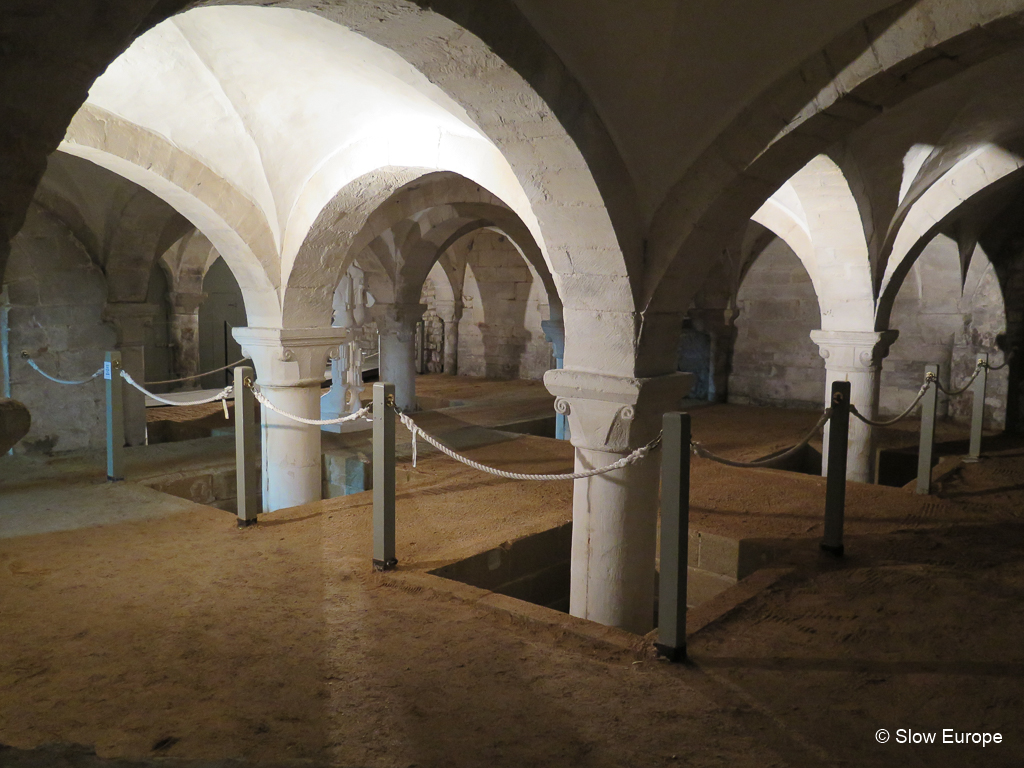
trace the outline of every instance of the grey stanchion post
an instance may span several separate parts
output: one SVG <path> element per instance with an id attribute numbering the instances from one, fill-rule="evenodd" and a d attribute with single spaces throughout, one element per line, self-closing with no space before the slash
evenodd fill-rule
<path id="1" fill-rule="evenodd" d="M 844 525 L 851 384 L 846 381 L 837 381 L 832 383 L 829 428 L 824 524 L 824 532 L 820 548 L 824 551 L 837 556 L 842 556 L 844 552 Z"/>
<path id="2" fill-rule="evenodd" d="M 125 443 L 124 422 L 123 389 L 121 354 L 117 351 L 105 353 L 104 372 L 106 399 L 107 465 L 107 481 L 119 481 L 125 479 L 124 460 L 124 447 Z"/>
<path id="3" fill-rule="evenodd" d="M 239 366 L 234 369 L 234 411 L 236 455 L 237 518 L 239 527 L 245 527 L 256 523 L 259 506 L 260 477 L 257 462 L 259 454 L 259 434 L 255 420 L 255 399 L 250 386 L 255 381 L 255 373 L 253 367 Z"/>
<path id="4" fill-rule="evenodd" d="M 373 567 L 377 571 L 391 570 L 397 565 L 395 541 L 395 387 L 392 383 L 374 383 L 373 388 Z"/>
<path id="5" fill-rule="evenodd" d="M 686 634 L 689 512 L 691 426 L 689 414 L 676 412 L 663 414 L 661 489 L 661 513 L 658 639 L 654 646 L 660 654 L 675 662 L 686 659 Z"/>
<path id="6" fill-rule="evenodd" d="M 926 380 L 930 375 L 934 383 L 929 388 L 922 401 L 918 470 L 916 493 L 922 495 L 928 495 L 931 490 L 931 481 L 932 461 L 934 450 L 934 438 L 938 393 L 939 365 L 925 365 L 925 372 Z"/>
<path id="7" fill-rule="evenodd" d="M 977 362 L 980 367 L 979 374 L 972 385 L 973 409 L 969 448 L 969 452 L 966 460 L 970 462 L 976 462 L 980 459 L 982 435 L 984 417 L 988 370 L 988 353 L 983 353 L 978 356 Z"/>

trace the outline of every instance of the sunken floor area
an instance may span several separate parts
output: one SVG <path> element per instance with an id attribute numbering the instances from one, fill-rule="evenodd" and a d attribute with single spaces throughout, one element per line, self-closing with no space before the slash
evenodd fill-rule
<path id="1" fill-rule="evenodd" d="M 239 530 L 225 511 L 179 499 L 147 518 L 111 517 L 96 525 L 0 539 L 0 745 L 0 766 L 245 765 L 378 767 L 520 766 L 1020 766 L 1024 757 L 1024 446 L 1002 438 L 981 463 L 945 465 L 935 495 L 921 498 L 902 488 L 850 484 L 848 492 L 846 557 L 838 562 L 817 553 L 824 485 L 821 478 L 783 471 L 736 469 L 693 458 L 692 527 L 697 535 L 755 543 L 766 565 L 691 610 L 688 663 L 674 666 L 652 654 L 652 637 L 633 636 L 428 574 L 438 567 L 563 524 L 571 518 L 571 483 L 514 482 L 483 475 L 432 453 L 403 468 L 398 495 L 398 571 L 381 576 L 370 569 L 370 493 L 355 494 L 266 515 L 254 528 Z M 816 418 L 815 413 L 709 405 L 693 411 L 695 436 L 711 449 L 738 459 L 762 456 L 794 442 Z M 526 473 L 570 470 L 571 446 L 547 438 L 496 431 L 494 441 L 465 450 L 476 460 Z M 0 458 L 0 515 L 17 515 L 13 505 L 33 491 L 24 464 Z M 898 730 L 1001 733 L 999 744 L 900 744 Z M 79 473 L 60 503 L 73 507 L 85 488 L 103 486 Z M 60 491 L 51 474 L 39 472 L 51 493 Z M 882 727 L 892 734 L 887 744 L 875 740 Z"/>

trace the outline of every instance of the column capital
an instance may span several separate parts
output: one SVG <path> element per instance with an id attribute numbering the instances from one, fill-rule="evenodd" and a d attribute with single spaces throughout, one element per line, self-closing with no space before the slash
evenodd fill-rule
<path id="1" fill-rule="evenodd" d="M 272 387 L 299 387 L 316 385 L 323 381 L 328 359 L 338 357 L 339 345 L 351 338 L 351 330 L 331 327 L 324 328 L 280 329 L 276 328 L 238 327 L 232 329 L 232 334 L 241 346 L 244 354 L 252 359 L 260 383 Z"/>
<path id="2" fill-rule="evenodd" d="M 375 304 L 370 310 L 371 317 L 374 319 L 381 334 L 401 336 L 411 334 L 427 309 L 427 305 L 419 303 L 396 303 L 394 304 Z"/>
<path id="3" fill-rule="evenodd" d="M 662 413 L 678 408 L 680 400 L 689 392 L 693 374 L 677 373 L 648 378 L 627 378 L 570 369 L 552 369 L 545 373 L 544 382 L 547 389 L 556 396 L 555 411 L 569 417 L 572 444 L 579 448 L 621 453 L 626 453 L 649 442 L 659 433 Z"/>
<path id="4" fill-rule="evenodd" d="M 826 368 L 831 371 L 859 372 L 876 371 L 881 367 L 882 361 L 888 354 L 891 344 L 895 341 L 899 333 L 896 329 L 878 332 L 870 331 L 849 331 L 815 330 L 810 333 L 811 338 L 818 346 L 820 355 L 826 362 Z"/>
<path id="5" fill-rule="evenodd" d="M 118 347 L 143 345 L 145 341 L 145 331 L 151 326 L 156 315 L 160 308 L 154 304 L 130 302 L 107 303 L 102 310 L 102 321 L 115 329 Z"/>
<path id="6" fill-rule="evenodd" d="M 169 297 L 173 314 L 194 314 L 198 312 L 199 308 L 208 296 L 208 294 L 201 292 L 187 292 L 178 291 L 169 293 Z"/>

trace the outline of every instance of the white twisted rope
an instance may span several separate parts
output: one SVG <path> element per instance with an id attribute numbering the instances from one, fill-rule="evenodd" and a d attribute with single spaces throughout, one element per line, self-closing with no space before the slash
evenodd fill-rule
<path id="1" fill-rule="evenodd" d="M 825 424 L 832 416 L 832 408 L 826 408 L 819 420 L 804 437 L 801 441 L 781 454 L 767 458 L 746 462 L 728 459 L 717 455 L 704 448 L 702 444 L 692 440 L 690 446 L 693 453 L 699 457 L 711 460 L 724 465 L 741 468 L 771 468 L 779 464 L 806 446 L 813 437 Z"/>
<path id="2" fill-rule="evenodd" d="M 936 380 L 936 385 L 940 391 L 949 396 L 957 396 L 966 392 L 971 386 L 977 378 L 983 368 L 987 367 L 983 362 L 979 360 L 972 375 L 962 388 L 951 390 L 944 389 L 940 381 Z"/>
<path id="3" fill-rule="evenodd" d="M 451 458 L 475 469 L 493 475 L 514 480 L 549 481 L 584 479 L 626 467 L 645 457 L 662 440 L 660 435 L 648 444 L 636 449 L 630 454 L 607 466 L 574 473 L 556 474 L 533 474 L 508 472 L 481 464 L 459 454 L 452 450 L 424 431 L 406 414 L 396 411 L 402 424 L 412 433 L 414 449 L 416 436 L 420 436 L 435 448 Z"/>
<path id="4" fill-rule="evenodd" d="M 276 406 L 268 399 L 262 393 L 256 385 L 249 385 L 257 401 L 262 405 L 279 414 L 297 422 L 313 426 L 322 426 L 339 424 L 355 420 L 362 417 L 366 417 L 371 412 L 371 408 L 365 407 L 349 415 L 332 419 L 309 419 L 292 414 L 282 410 Z"/>
<path id="5" fill-rule="evenodd" d="M 26 355 L 23 355 L 28 365 L 34 370 L 45 378 L 57 384 L 74 386 L 86 384 L 94 380 L 103 374 L 104 369 L 101 366 L 97 371 L 87 378 L 82 380 L 64 380 L 50 375 L 39 368 L 35 361 Z"/>
<path id="6" fill-rule="evenodd" d="M 226 387 L 214 396 L 198 400 L 182 401 L 169 400 L 161 397 L 148 391 L 134 380 L 131 375 L 122 369 L 119 374 L 126 382 L 145 395 L 161 403 L 171 406 L 181 407 L 186 406 L 194 406 L 207 404 L 219 401 L 225 401 L 233 392 L 233 386 Z"/>
<path id="7" fill-rule="evenodd" d="M 908 417 L 917 406 L 923 398 L 930 386 L 937 381 L 929 375 L 922 386 L 914 400 L 905 411 L 893 418 L 885 421 L 877 421 L 869 419 L 860 414 L 854 405 L 851 404 L 849 409 L 851 414 L 869 426 L 882 427 L 891 426 Z"/>

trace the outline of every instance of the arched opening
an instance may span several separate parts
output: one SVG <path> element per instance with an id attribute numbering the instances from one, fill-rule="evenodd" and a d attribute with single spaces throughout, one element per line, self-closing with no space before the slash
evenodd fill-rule
<path id="1" fill-rule="evenodd" d="M 794 251 L 780 238 L 774 238 L 751 264 L 740 286 L 736 301 L 738 314 L 736 320 L 737 333 L 729 381 L 729 402 L 739 404 L 769 405 L 786 408 L 816 408 L 820 406 L 825 377 L 824 364 L 809 333 L 821 327 L 820 307 L 810 277 Z"/>
<path id="2" fill-rule="evenodd" d="M 247 327 L 246 311 L 241 289 L 223 258 L 218 257 L 212 264 L 203 279 L 202 288 L 206 297 L 199 309 L 199 334 L 200 370 L 209 371 L 235 363 L 243 357 L 242 349 L 232 334 L 232 329 Z M 201 380 L 203 388 L 220 388 L 230 383 L 231 371 L 227 370 L 205 376 Z"/>

